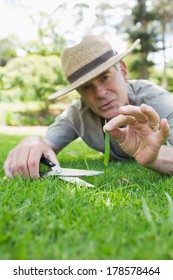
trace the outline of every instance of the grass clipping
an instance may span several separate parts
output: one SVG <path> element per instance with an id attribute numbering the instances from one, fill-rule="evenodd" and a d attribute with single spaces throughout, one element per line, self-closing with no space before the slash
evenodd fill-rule
<path id="1" fill-rule="evenodd" d="M 110 137 L 108 132 L 106 130 L 105 132 L 105 145 L 104 149 L 105 147 L 104 152 L 104 164 L 107 168 L 109 162 L 110 150 Z M 105 125 L 107 123 L 106 119 L 105 121 Z"/>

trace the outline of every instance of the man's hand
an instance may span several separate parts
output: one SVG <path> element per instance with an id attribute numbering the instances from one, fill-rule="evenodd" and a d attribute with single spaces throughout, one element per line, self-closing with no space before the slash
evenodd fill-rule
<path id="1" fill-rule="evenodd" d="M 59 164 L 56 157 L 55 153 L 53 151 L 43 138 L 36 136 L 32 136 L 24 139 L 10 152 L 4 164 L 4 171 L 7 177 L 8 177 L 12 178 L 18 176 L 16 175 L 20 175 L 25 178 L 39 178 L 39 168 L 40 158 L 43 156 L 49 159 L 55 163 Z"/>
<path id="2" fill-rule="evenodd" d="M 126 153 L 134 158 L 139 163 L 144 166 L 149 167 L 157 158 L 161 147 L 169 136 L 169 125 L 166 119 L 161 120 L 156 112 L 152 107 L 142 104 L 140 107 L 136 106 L 129 105 L 121 107 L 119 111 L 120 113 L 118 116 L 112 119 L 104 126 L 104 130 L 108 131 L 112 137 L 114 137 L 119 143 L 121 147 Z"/>

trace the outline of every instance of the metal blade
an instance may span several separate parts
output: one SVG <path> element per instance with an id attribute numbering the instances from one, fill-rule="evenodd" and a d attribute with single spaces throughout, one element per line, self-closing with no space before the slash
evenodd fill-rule
<path id="1" fill-rule="evenodd" d="M 42 157 L 40 161 L 40 163 L 41 163 L 47 166 L 51 169 L 51 171 L 44 174 L 39 173 L 43 176 L 41 177 L 46 177 L 50 175 L 65 176 L 92 176 L 104 173 L 103 171 L 87 170 L 78 169 L 62 168 L 58 165 L 49 160 L 49 159 Z"/>
<path id="2" fill-rule="evenodd" d="M 60 179 L 74 184 L 75 183 L 79 186 L 91 187 L 95 187 L 95 186 L 77 177 L 63 177 L 59 176 L 58 178 Z"/>
<path id="3" fill-rule="evenodd" d="M 71 176 L 69 177 L 75 176 L 73 177 L 80 176 L 92 176 L 100 174 L 102 174 L 105 172 L 101 171 L 89 170 L 75 169 L 65 168 L 61 168 L 61 172 L 58 174 L 56 175 L 61 176 Z"/>

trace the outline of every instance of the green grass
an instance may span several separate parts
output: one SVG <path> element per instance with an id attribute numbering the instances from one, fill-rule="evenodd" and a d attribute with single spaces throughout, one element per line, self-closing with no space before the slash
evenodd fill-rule
<path id="1" fill-rule="evenodd" d="M 145 169 L 133 161 L 123 162 L 110 161 L 108 168 L 103 165 L 103 155 L 87 147 L 84 143 L 78 141 L 72 143 L 60 153 L 59 159 L 63 167 L 95 169 L 106 171 L 102 176 L 85 177 L 85 180 L 95 185 L 95 188 L 87 188 L 65 183 L 57 178 L 49 178 L 38 180 L 26 180 L 19 178 L 3 181 L 3 172 L 1 169 L 0 184 L 0 259 L 52 259 L 71 259 L 108 259 L 143 259 L 147 260 L 158 259 L 173 259 L 173 177 L 163 176 L 151 170 Z M 1 135 L 0 140 L 1 153 L 0 160 L 2 165 L 10 149 L 18 143 L 21 137 L 16 137 Z"/>

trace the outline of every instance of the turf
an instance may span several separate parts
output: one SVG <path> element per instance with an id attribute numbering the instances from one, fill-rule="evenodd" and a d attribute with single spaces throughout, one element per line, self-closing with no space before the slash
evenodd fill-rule
<path id="1" fill-rule="evenodd" d="M 104 175 L 83 178 L 88 182 L 94 184 L 95 188 L 78 187 L 77 185 L 63 182 L 57 178 L 49 178 L 37 180 L 26 180 L 19 178 L 3 180 L 3 172 L 1 167 L 0 187 L 0 259 L 11 259 L 50 260 L 96 259 L 100 260 L 119 259 L 143 259 L 147 260 L 158 259 L 173 260 L 173 177 L 165 176 L 148 169 L 143 168 L 132 160 L 125 162 L 110 161 L 108 167 L 104 167 L 103 155 L 89 148 L 79 140 L 72 143 L 61 152 L 58 157 L 61 165 L 65 167 L 104 170 Z M 11 148 L 17 144 L 22 137 L 0 135 L 1 166 Z"/>

